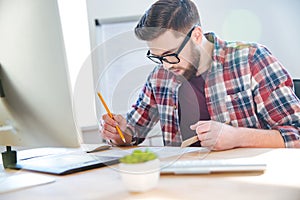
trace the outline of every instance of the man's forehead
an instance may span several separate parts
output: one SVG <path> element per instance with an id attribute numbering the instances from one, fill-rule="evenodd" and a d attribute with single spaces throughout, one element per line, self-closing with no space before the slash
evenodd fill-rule
<path id="1" fill-rule="evenodd" d="M 158 37 L 152 40 L 147 42 L 147 44 L 149 48 L 151 53 L 156 55 L 160 55 L 165 52 L 171 50 L 176 50 L 179 46 L 182 41 L 183 36 L 184 37 L 183 33 L 182 36 L 177 33 L 176 32 L 176 35 L 174 31 L 168 31 L 170 30 L 166 31 Z"/>

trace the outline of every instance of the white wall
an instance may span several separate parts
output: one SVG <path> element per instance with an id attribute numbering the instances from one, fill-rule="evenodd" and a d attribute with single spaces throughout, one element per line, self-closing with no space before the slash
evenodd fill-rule
<path id="1" fill-rule="evenodd" d="M 283 64 L 294 78 L 300 78 L 300 70 L 299 72 L 300 63 L 297 58 L 297 52 L 300 52 L 300 38 L 298 37 L 300 30 L 300 1 L 296 0 L 271 0 L 253 0 L 249 1 L 231 0 L 224 1 L 222 0 L 196 0 L 202 19 L 204 29 L 208 31 L 214 31 L 222 38 L 228 40 L 241 40 L 261 43 L 267 46 L 271 51 Z"/>

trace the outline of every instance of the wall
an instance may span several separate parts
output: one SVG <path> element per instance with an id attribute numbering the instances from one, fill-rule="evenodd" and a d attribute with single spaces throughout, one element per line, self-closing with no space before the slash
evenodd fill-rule
<path id="1" fill-rule="evenodd" d="M 297 36 L 300 30 L 300 1 L 294 0 L 288 0 L 284 1 L 280 0 L 274 0 L 271 2 L 267 0 L 254 0 L 250 1 L 228 0 L 226 1 L 218 0 L 202 1 L 197 1 L 198 7 L 201 13 L 204 29 L 208 31 L 212 30 L 225 40 L 238 40 L 258 42 L 267 46 L 271 51 L 283 64 L 294 78 L 300 78 L 300 70 L 299 72 L 300 63 L 297 58 L 297 54 L 300 50 L 300 38 Z"/>

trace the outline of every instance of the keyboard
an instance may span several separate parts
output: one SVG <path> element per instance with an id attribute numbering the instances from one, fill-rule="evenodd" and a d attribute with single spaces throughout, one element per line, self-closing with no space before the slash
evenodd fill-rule
<path id="1" fill-rule="evenodd" d="M 207 174 L 219 172 L 236 172 L 257 171 L 264 171 L 266 168 L 266 164 L 262 162 L 258 162 L 254 160 L 246 159 L 225 159 L 223 160 L 179 160 L 172 162 L 162 162 L 161 165 L 161 174 Z"/>

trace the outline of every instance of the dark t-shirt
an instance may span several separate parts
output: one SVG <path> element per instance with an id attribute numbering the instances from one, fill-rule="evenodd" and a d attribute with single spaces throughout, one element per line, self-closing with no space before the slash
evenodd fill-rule
<path id="1" fill-rule="evenodd" d="M 210 120 L 210 116 L 207 107 L 205 96 L 205 90 L 204 92 L 205 82 L 202 75 L 193 78 L 189 81 L 184 82 L 179 89 L 179 110 L 180 128 L 182 135 L 183 141 L 191 137 L 196 135 L 195 131 L 190 129 L 190 125 L 194 124 L 200 120 Z M 196 142 L 190 146 L 200 146 L 200 142 Z"/>

